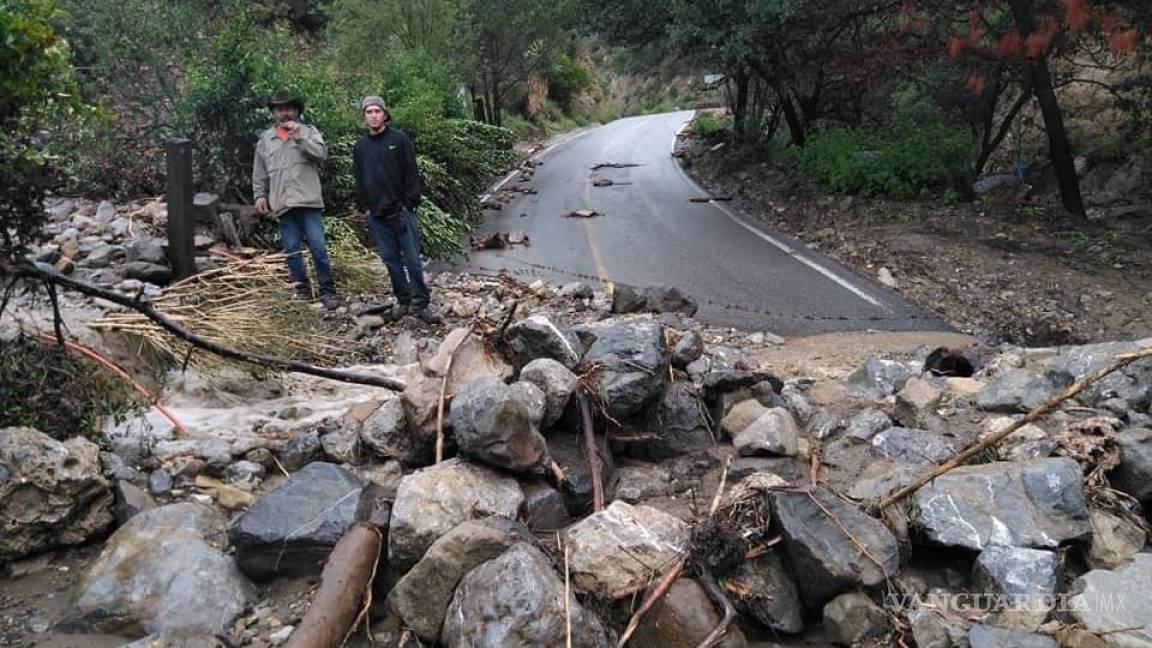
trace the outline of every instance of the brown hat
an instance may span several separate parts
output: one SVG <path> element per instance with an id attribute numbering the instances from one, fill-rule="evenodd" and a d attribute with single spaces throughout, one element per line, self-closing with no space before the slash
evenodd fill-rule
<path id="1" fill-rule="evenodd" d="M 304 104 L 302 99 L 295 92 L 288 90 L 280 90 L 273 95 L 267 102 L 267 106 L 270 110 L 278 106 L 285 106 L 294 107 L 300 113 L 304 113 Z"/>

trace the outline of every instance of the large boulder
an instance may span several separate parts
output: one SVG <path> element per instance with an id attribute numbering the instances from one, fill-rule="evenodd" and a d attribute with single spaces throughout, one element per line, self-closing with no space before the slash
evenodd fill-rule
<path id="1" fill-rule="evenodd" d="M 871 445 L 880 456 L 897 462 L 912 463 L 937 463 L 945 461 L 955 453 L 955 449 L 943 436 L 929 431 L 899 427 L 891 427 L 875 434 L 871 440 Z"/>
<path id="2" fill-rule="evenodd" d="M 845 436 L 850 439 L 858 441 L 870 441 L 876 434 L 893 426 L 893 422 L 889 416 L 881 410 L 869 408 L 858 413 L 849 420 L 846 426 Z"/>
<path id="3" fill-rule="evenodd" d="M 545 400 L 545 413 L 542 425 L 547 428 L 555 425 L 560 419 L 567 408 L 578 385 L 578 377 L 560 362 L 549 358 L 541 358 L 532 361 L 523 367 L 520 374 L 520 381 L 535 385 L 543 392 Z"/>
<path id="4" fill-rule="evenodd" d="M 255 590 L 239 571 L 231 557 L 212 546 L 226 521 L 214 510 L 199 504 L 179 503 L 156 508 L 136 515 L 110 537 L 101 553 L 77 584 L 71 607 L 60 627 L 66 631 L 114 633 L 141 636 L 149 633 L 222 634 L 229 632 L 232 623 L 255 599 Z"/>
<path id="5" fill-rule="evenodd" d="M 434 459 L 435 445 L 435 437 L 424 434 L 419 430 L 409 430 L 403 405 L 400 399 L 392 399 L 382 404 L 367 417 L 360 426 L 359 435 L 361 443 L 375 455 L 385 458 L 393 458 L 408 466 L 417 466 L 429 463 Z"/>
<path id="6" fill-rule="evenodd" d="M 447 610 L 459 582 L 468 572 L 482 564 L 497 557 L 519 541 L 531 542 L 531 534 L 523 525 L 504 518 L 491 517 L 480 520 L 470 520 L 460 524 L 433 543 L 424 556 L 395 586 L 388 597 L 389 606 L 399 615 L 405 626 L 430 643 L 438 643 Z"/>
<path id="7" fill-rule="evenodd" d="M 1113 570 L 1093 570 L 1078 578 L 1070 588 L 1071 598 L 1067 601 L 1071 614 L 1087 631 L 1104 634 L 1107 645 L 1116 648 L 1152 648 L 1152 605 L 1148 604 L 1148 592 L 1152 590 L 1152 554 L 1140 553 L 1135 555 L 1132 561 Z M 1123 628 L 1125 632 L 1115 632 Z"/>
<path id="8" fill-rule="evenodd" d="M 500 556 L 470 571 L 461 581 L 454 594 L 444 622 L 441 642 L 449 648 L 514 648 L 522 646 L 565 646 L 569 622 L 571 629 L 572 645 L 584 648 L 607 648 L 610 644 L 605 630 L 597 616 L 587 610 L 570 594 L 566 595 L 564 581 L 558 577 L 550 562 L 540 550 L 527 543 L 518 543 Z"/>
<path id="9" fill-rule="evenodd" d="M 885 635 L 892 630 L 886 613 L 865 595 L 856 591 L 840 595 L 828 602 L 823 609 L 823 624 L 829 639 L 837 644 L 849 646 L 859 645 L 868 639 Z"/>
<path id="10" fill-rule="evenodd" d="M 899 567 L 899 550 L 897 541 L 885 525 L 821 487 L 816 487 L 807 492 L 775 491 L 771 495 L 774 519 L 784 539 L 784 547 L 803 599 L 810 607 L 819 607 L 838 594 L 854 588 L 876 586 L 895 575 Z"/>
<path id="11" fill-rule="evenodd" d="M 1089 567 L 1096 569 L 1111 569 L 1126 563 L 1137 553 L 1144 549 L 1147 542 L 1147 535 L 1142 526 L 1127 515 L 1093 507 L 1089 513 L 1093 533 L 1086 557 Z"/>
<path id="12" fill-rule="evenodd" d="M 513 472 L 532 473 L 542 470 L 547 453 L 546 443 L 538 428 L 543 415 L 544 394 L 531 383 L 519 383 L 520 388 L 510 386 L 493 377 L 482 377 L 466 385 L 453 400 L 450 415 L 455 438 L 461 455 Z M 534 396 L 524 387 L 534 391 Z"/>
<path id="13" fill-rule="evenodd" d="M 126 249 L 128 262 L 144 262 L 154 264 L 166 265 L 168 261 L 165 249 L 165 244 L 162 239 L 153 237 L 140 237 L 129 242 Z"/>
<path id="14" fill-rule="evenodd" d="M 1068 458 L 1051 458 L 1020 462 L 1000 462 L 960 467 L 936 478 L 914 494 L 910 522 L 921 531 L 924 539 L 933 544 L 979 550 L 993 545 L 1040 548 L 1054 548 L 1067 541 L 1088 539 L 1092 532 L 1084 499 L 1080 465 Z"/>
<path id="15" fill-rule="evenodd" d="M 635 648 L 696 648 L 719 623 L 720 618 L 706 592 L 695 580 L 682 578 L 675 581 L 655 606 L 643 616 L 630 642 Z M 743 648 L 748 645 L 743 633 L 733 624 L 718 641 L 712 645 L 722 648 Z"/>
<path id="16" fill-rule="evenodd" d="M 1152 504 L 1152 429 L 1134 428 L 1122 431 L 1117 437 L 1120 451 L 1120 463 L 1113 471 L 1111 475 L 1112 486 L 1136 498 L 1147 506 Z"/>
<path id="17" fill-rule="evenodd" d="M 231 525 L 228 532 L 241 569 L 255 579 L 263 580 L 279 576 L 295 576 L 319 574 L 330 551 L 351 525 L 370 516 L 373 502 L 365 480 L 337 465 L 316 461 L 308 465 L 256 502 Z"/>
<path id="18" fill-rule="evenodd" d="M 939 420 L 937 411 L 943 398 L 943 391 L 928 381 L 918 378 L 910 378 L 897 394 L 894 412 L 894 417 L 904 426 L 910 428 L 934 428 Z"/>
<path id="19" fill-rule="evenodd" d="M 509 379 L 514 373 L 512 367 L 495 355 L 488 352 L 481 337 L 471 334 L 468 328 L 457 328 L 448 334 L 433 357 L 422 363 L 421 371 L 410 380 L 401 396 L 408 425 L 412 433 L 434 443 L 437 423 L 437 409 L 439 404 L 444 375 L 449 374 L 445 392 L 446 406 L 460 389 L 474 380 L 483 376 L 493 376 L 503 380 Z"/>
<path id="20" fill-rule="evenodd" d="M 690 317 L 698 311 L 698 304 L 690 297 L 683 295 L 676 287 L 658 286 L 639 288 L 617 284 L 614 291 L 611 310 L 615 314 L 624 314 L 648 312 L 653 313 L 682 313 Z"/>
<path id="21" fill-rule="evenodd" d="M 871 357 L 846 379 L 847 386 L 852 393 L 865 398 L 880 399 L 896 394 L 910 378 L 919 375 L 921 367 L 917 362 L 907 362 L 885 359 L 877 357 Z"/>
<path id="22" fill-rule="evenodd" d="M 610 415 L 619 419 L 631 416 L 639 412 L 659 395 L 664 385 L 668 356 L 662 327 L 657 322 L 618 320 L 598 331 L 598 335 L 584 356 L 584 361 L 597 367 L 595 382 L 598 397 Z"/>
<path id="23" fill-rule="evenodd" d="M 973 569 L 973 582 L 977 590 L 985 594 L 999 596 L 1008 604 L 997 610 L 990 619 L 996 626 L 1020 630 L 1035 631 L 1041 626 L 1053 606 L 1059 577 L 1059 558 L 1056 553 L 1049 551 L 1015 547 L 989 547 L 978 556 Z"/>
<path id="24" fill-rule="evenodd" d="M 106 531 L 113 522 L 113 496 L 108 480 L 103 476 L 98 446 L 80 437 L 61 442 L 31 428 L 0 428 L 0 563 L 13 560 L 55 547 L 80 544 Z"/>
<path id="25" fill-rule="evenodd" d="M 654 436 L 654 440 L 640 444 L 631 452 L 636 456 L 650 460 L 660 460 L 708 449 L 715 443 L 706 414 L 706 410 L 695 387 L 690 382 L 682 381 L 668 386 L 654 406 L 648 411 L 643 425 L 644 434 Z"/>
<path id="26" fill-rule="evenodd" d="M 557 361 L 569 369 L 575 369 L 580 361 L 581 354 L 578 340 L 571 332 L 560 328 L 546 315 L 533 315 L 517 322 L 508 327 L 505 334 L 505 339 L 521 366 L 525 366 L 538 359 L 545 358 Z"/>
<path id="27" fill-rule="evenodd" d="M 397 575 L 402 575 L 415 566 L 434 542 L 459 524 L 479 516 L 499 516 L 515 519 L 523 500 L 523 493 L 515 480 L 483 467 L 457 459 L 452 459 L 405 476 L 400 483 L 393 508 L 389 531 L 388 552 L 390 565 Z"/>
<path id="28" fill-rule="evenodd" d="M 570 562 L 572 578 L 577 587 L 601 596 L 606 596 L 644 583 L 651 578 L 654 566 L 670 564 L 687 550 L 690 530 L 683 521 L 659 510 L 645 506 L 633 506 L 622 501 L 614 501 L 607 508 L 588 517 L 567 529 L 565 533 L 565 545 L 571 548 Z"/>
<path id="29" fill-rule="evenodd" d="M 733 445 L 741 456 L 767 455 L 772 456 L 793 456 L 798 452 L 799 429 L 793 415 L 785 408 L 776 407 L 767 409 L 741 431 L 733 438 Z"/>
<path id="30" fill-rule="evenodd" d="M 582 435 L 558 428 L 549 432 L 546 438 L 548 449 L 552 460 L 560 467 L 564 474 L 564 479 L 561 488 L 568 510 L 573 515 L 582 515 L 592 508 L 594 496 L 594 482 L 587 456 L 587 448 Z M 614 488 L 616 468 L 613 456 L 604 437 L 596 436 L 597 452 L 601 459 L 601 479 L 606 499 L 610 499 Z"/>
<path id="31" fill-rule="evenodd" d="M 1047 374 L 1037 374 L 1021 368 L 1007 372 L 982 388 L 976 395 L 975 403 L 978 408 L 986 411 L 1005 413 L 1018 413 L 1027 412 L 1046 402 L 1062 385 L 1054 382 L 1053 377 Z"/>
<path id="32" fill-rule="evenodd" d="M 803 615 L 804 611 L 797 588 L 776 550 L 770 550 L 763 555 L 741 562 L 724 580 L 743 594 L 732 599 L 739 612 L 767 627 L 780 632 L 791 634 L 800 632 L 804 628 Z"/>

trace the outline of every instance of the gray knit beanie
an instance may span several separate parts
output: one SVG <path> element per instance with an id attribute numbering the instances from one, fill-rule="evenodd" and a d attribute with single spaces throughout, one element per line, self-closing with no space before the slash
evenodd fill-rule
<path id="1" fill-rule="evenodd" d="M 390 113 L 382 97 L 376 96 L 366 96 L 361 103 L 361 112 L 365 111 L 369 106 L 377 106 L 387 113 Z"/>

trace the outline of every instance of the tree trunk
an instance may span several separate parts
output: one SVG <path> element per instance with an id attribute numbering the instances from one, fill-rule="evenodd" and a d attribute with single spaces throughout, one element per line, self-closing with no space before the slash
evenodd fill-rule
<path id="1" fill-rule="evenodd" d="M 1032 91 L 1040 106 L 1049 143 L 1049 152 L 1058 180 L 1063 205 L 1068 212 L 1079 219 L 1083 219 L 1086 215 L 1071 148 L 1062 114 L 1052 81 L 1051 73 L 1044 54 L 1040 57 L 1027 63 Z M 1011 0 L 1010 4 L 1017 25 L 1025 38 L 1034 31 L 1034 22 L 1032 14 L 1032 0 Z"/>
<path id="2" fill-rule="evenodd" d="M 733 124 L 735 140 L 739 142 L 745 139 L 747 124 L 749 96 L 749 75 L 743 67 L 737 67 L 732 76 L 736 87 L 736 92 L 733 110 Z"/>
<path id="3" fill-rule="evenodd" d="M 806 143 L 806 134 L 804 125 L 799 115 L 788 91 L 776 84 L 774 87 L 779 102 L 794 145 L 798 147 L 803 147 Z"/>

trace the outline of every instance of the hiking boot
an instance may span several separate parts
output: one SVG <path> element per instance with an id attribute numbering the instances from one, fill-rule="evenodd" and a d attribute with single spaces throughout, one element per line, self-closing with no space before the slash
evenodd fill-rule
<path id="1" fill-rule="evenodd" d="M 312 297 L 311 287 L 306 284 L 295 284 L 292 299 L 297 300 L 311 301 Z"/>
<path id="2" fill-rule="evenodd" d="M 323 305 L 325 309 L 330 311 L 335 310 L 340 306 L 340 299 L 334 294 L 324 294 L 320 296 L 320 301 Z"/>
<path id="3" fill-rule="evenodd" d="M 388 318 L 392 321 L 398 321 L 410 313 L 410 307 L 406 304 L 395 304 L 388 313 Z"/>
<path id="4" fill-rule="evenodd" d="M 438 324 L 442 321 L 442 318 L 438 315 L 425 308 L 414 310 L 413 314 L 422 321 L 427 324 L 433 325 Z"/>

